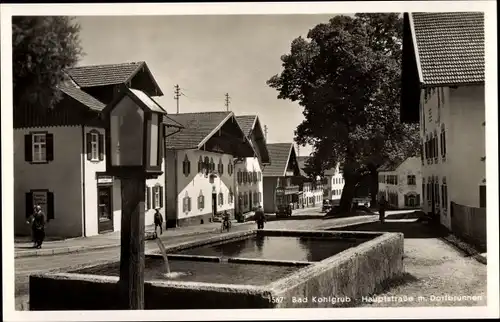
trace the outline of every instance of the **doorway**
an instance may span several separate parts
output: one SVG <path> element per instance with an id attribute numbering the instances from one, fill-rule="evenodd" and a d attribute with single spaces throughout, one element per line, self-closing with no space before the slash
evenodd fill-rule
<path id="1" fill-rule="evenodd" d="M 98 219 L 98 232 L 99 234 L 112 231 L 114 230 L 113 219 L 112 194 L 112 186 L 98 186 Z"/>
<path id="2" fill-rule="evenodd" d="M 212 192 L 212 198 L 213 212 L 213 216 L 214 218 L 217 214 L 217 194 L 213 193 Z"/>

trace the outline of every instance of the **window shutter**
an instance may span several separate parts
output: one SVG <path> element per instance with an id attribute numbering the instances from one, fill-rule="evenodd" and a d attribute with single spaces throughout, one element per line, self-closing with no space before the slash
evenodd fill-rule
<path id="1" fill-rule="evenodd" d="M 160 208 L 163 208 L 164 202 L 164 187 L 162 186 L 159 187 L 160 201 Z"/>
<path id="2" fill-rule="evenodd" d="M 102 161 L 104 160 L 104 136 L 103 134 L 99 134 L 98 137 L 98 146 L 99 160 Z"/>
<path id="3" fill-rule="evenodd" d="M 52 192 L 47 192 L 47 220 L 51 220 L 55 218 L 54 196 L 54 193 Z"/>
<path id="4" fill-rule="evenodd" d="M 408 206 L 408 197 L 406 194 L 404 197 L 404 205 L 407 206 Z"/>
<path id="5" fill-rule="evenodd" d="M 33 151 L 33 144 L 32 135 L 30 134 L 26 134 L 25 137 L 25 161 L 30 162 L 34 161 L 33 160 L 32 149 Z"/>
<path id="6" fill-rule="evenodd" d="M 416 206 L 420 206 L 420 196 L 418 193 L 416 196 Z"/>
<path id="7" fill-rule="evenodd" d="M 188 197 L 188 211 L 191 211 L 191 197 Z"/>
<path id="8" fill-rule="evenodd" d="M 53 161 L 54 157 L 54 149 L 53 138 L 53 134 L 46 134 L 46 160 L 49 161 Z"/>
<path id="9" fill-rule="evenodd" d="M 146 187 L 146 210 L 147 210 L 151 209 L 151 187 Z"/>
<path id="10" fill-rule="evenodd" d="M 91 133 L 86 133 L 86 148 L 87 160 L 91 160 L 92 155 L 91 142 Z"/>
<path id="11" fill-rule="evenodd" d="M 30 217 L 32 215 L 33 211 L 34 204 L 33 203 L 33 196 L 31 192 L 29 192 L 25 194 L 25 204 L 26 210 L 25 208 L 26 214 L 26 218 Z"/>

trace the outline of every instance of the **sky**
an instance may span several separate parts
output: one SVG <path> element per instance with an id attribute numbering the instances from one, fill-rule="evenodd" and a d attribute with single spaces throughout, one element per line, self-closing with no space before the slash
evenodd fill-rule
<path id="1" fill-rule="evenodd" d="M 230 95 L 230 109 L 237 115 L 258 115 L 263 126 L 267 125 L 268 130 L 267 143 L 293 142 L 294 132 L 303 119 L 302 110 L 297 104 L 290 101 L 277 99 L 277 91 L 267 86 L 266 82 L 271 76 L 280 73 L 282 67 L 280 57 L 290 51 L 291 40 L 299 36 L 306 36 L 308 31 L 319 23 L 327 22 L 333 15 L 195 15 L 191 16 L 86 16 L 76 17 L 81 27 L 80 37 L 85 55 L 78 65 L 83 65 L 146 61 L 164 94 L 158 101 L 169 113 L 176 113 L 176 102 L 174 98 L 174 85 L 178 84 L 184 94 L 180 99 L 180 112 L 224 111 L 225 92 Z M 308 155 L 311 151 L 311 146 L 300 147 L 300 155 Z"/>

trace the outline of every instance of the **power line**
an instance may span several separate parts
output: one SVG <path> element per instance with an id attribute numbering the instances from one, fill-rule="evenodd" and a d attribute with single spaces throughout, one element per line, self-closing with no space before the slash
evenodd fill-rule
<path id="1" fill-rule="evenodd" d="M 228 93 L 226 93 L 225 96 L 225 101 L 226 111 L 229 111 L 230 97 Z"/>

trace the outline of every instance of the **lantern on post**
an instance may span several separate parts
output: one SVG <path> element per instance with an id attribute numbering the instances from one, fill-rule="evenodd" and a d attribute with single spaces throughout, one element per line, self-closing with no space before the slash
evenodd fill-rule
<path id="1" fill-rule="evenodd" d="M 125 309 L 144 309 L 144 271 L 145 261 L 144 250 L 145 228 L 145 209 L 146 179 L 156 177 L 162 174 L 161 166 L 163 157 L 164 141 L 164 126 L 163 119 L 166 111 L 162 108 L 144 92 L 123 86 L 119 89 L 117 97 L 103 111 L 103 115 L 106 121 L 106 173 L 118 177 L 121 185 L 121 243 L 120 266 L 120 282 L 123 305 Z"/>

